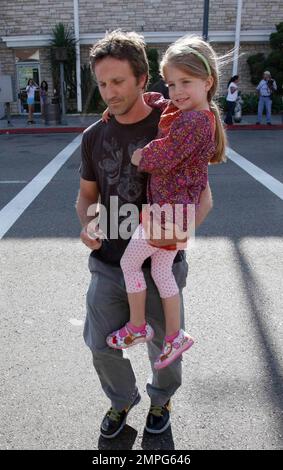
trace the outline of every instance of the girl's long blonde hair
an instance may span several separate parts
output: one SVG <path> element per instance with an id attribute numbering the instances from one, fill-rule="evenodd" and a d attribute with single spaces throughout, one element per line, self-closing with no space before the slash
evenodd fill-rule
<path id="1" fill-rule="evenodd" d="M 221 121 L 219 106 L 212 100 L 218 89 L 219 83 L 219 64 L 222 58 L 218 58 L 215 52 L 211 46 L 201 38 L 196 36 L 184 36 L 171 45 L 166 51 L 162 59 L 160 66 L 161 73 L 164 78 L 164 69 L 167 65 L 171 65 L 180 69 L 198 78 L 207 79 L 210 74 L 213 78 L 213 84 L 209 92 L 207 97 L 211 111 L 214 113 L 216 125 L 215 137 L 216 143 L 216 153 L 209 163 L 220 163 L 226 160 L 225 149 L 226 151 L 226 136 L 224 128 Z"/>

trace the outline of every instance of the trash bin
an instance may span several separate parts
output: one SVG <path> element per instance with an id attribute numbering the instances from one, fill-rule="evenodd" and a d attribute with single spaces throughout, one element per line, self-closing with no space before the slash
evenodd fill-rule
<path id="1" fill-rule="evenodd" d="M 54 125 L 61 124 L 61 112 L 60 108 L 59 99 L 57 98 L 52 98 L 51 103 L 46 104 L 45 120 L 45 124 L 50 125 Z"/>

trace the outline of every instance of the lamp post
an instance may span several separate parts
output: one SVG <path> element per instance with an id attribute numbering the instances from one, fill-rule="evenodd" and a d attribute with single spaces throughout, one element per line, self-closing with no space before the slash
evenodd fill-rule
<path id="1" fill-rule="evenodd" d="M 203 19 L 203 39 L 206 41 L 208 41 L 208 32 L 209 14 L 209 0 L 204 0 L 204 4 Z"/>

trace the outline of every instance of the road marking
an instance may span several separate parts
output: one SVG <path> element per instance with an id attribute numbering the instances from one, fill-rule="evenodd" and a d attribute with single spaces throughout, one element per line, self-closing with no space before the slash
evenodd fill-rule
<path id="1" fill-rule="evenodd" d="M 0 212 L 0 239 L 1 239 L 33 201 L 48 184 L 55 175 L 77 149 L 81 143 L 82 135 L 79 135 L 50 162 L 14 197 Z"/>
<path id="2" fill-rule="evenodd" d="M 83 325 L 83 321 L 81 320 L 79 320 L 75 318 L 71 318 L 70 320 L 69 318 L 69 322 L 74 326 L 79 326 Z"/>
<path id="3" fill-rule="evenodd" d="M 14 180 L 7 180 L 5 181 L 0 181 L 0 184 L 26 184 L 27 182 L 28 181 Z"/>
<path id="4" fill-rule="evenodd" d="M 269 174 L 252 163 L 236 152 L 230 148 L 227 148 L 227 157 L 231 160 L 263 185 L 276 195 L 283 201 L 283 184 L 274 178 Z"/>

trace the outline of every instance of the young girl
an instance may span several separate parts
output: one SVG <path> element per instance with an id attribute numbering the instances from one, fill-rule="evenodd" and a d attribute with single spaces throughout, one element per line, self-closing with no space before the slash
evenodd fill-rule
<path id="1" fill-rule="evenodd" d="M 165 100 L 157 93 L 143 95 L 145 100 L 151 106 L 163 109 L 160 121 L 158 139 L 151 142 L 142 149 L 138 149 L 133 153 L 132 162 L 139 170 L 150 174 L 148 185 L 148 201 L 151 210 L 153 203 L 162 207 L 167 203 L 174 209 L 169 224 L 173 220 L 176 227 L 188 229 L 187 205 L 191 204 L 198 205 L 201 193 L 207 183 L 208 163 L 218 163 L 225 160 L 225 136 L 217 106 L 212 100 L 218 85 L 218 72 L 217 57 L 209 44 L 197 37 L 183 37 L 168 48 L 161 63 L 161 73 L 168 85 L 170 100 Z M 155 334 L 145 318 L 146 285 L 142 270 L 142 264 L 146 258 L 151 257 L 151 273 L 161 297 L 165 316 L 166 334 L 161 353 L 154 365 L 156 369 L 162 369 L 170 364 L 194 343 L 193 338 L 180 327 L 180 311 L 179 290 L 172 272 L 172 265 L 177 252 L 176 245 L 159 248 L 152 245 L 143 227 L 148 224 L 148 215 L 136 230 L 121 260 L 121 265 L 124 275 L 130 310 L 130 320 L 125 326 L 109 335 L 106 340 L 109 346 L 116 349 L 124 349 L 139 343 L 150 341 Z M 177 212 L 177 205 L 183 204 L 182 217 Z M 164 217 L 158 223 L 164 229 Z M 157 213 L 153 209 L 153 224 Z"/>
<path id="2" fill-rule="evenodd" d="M 48 85 L 46 81 L 45 80 L 41 82 L 40 89 L 40 97 L 41 111 L 42 119 L 45 119 L 46 117 L 46 109 L 48 94 Z"/>

